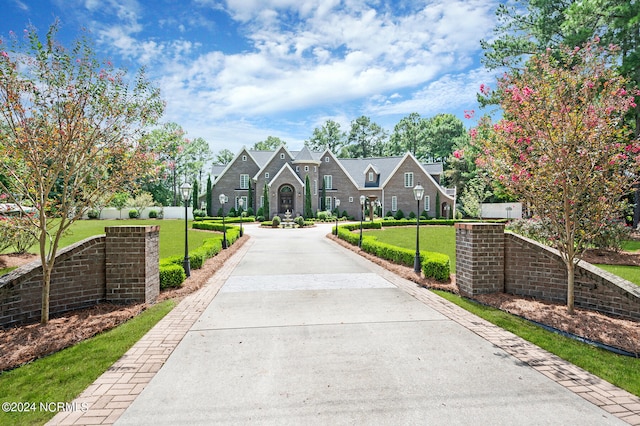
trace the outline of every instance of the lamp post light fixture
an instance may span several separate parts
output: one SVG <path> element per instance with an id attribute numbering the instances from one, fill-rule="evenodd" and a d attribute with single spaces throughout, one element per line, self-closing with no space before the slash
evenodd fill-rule
<path id="1" fill-rule="evenodd" d="M 419 274 L 421 271 L 421 263 L 419 247 L 419 236 L 420 214 L 420 202 L 423 198 L 424 194 L 424 188 L 418 183 L 413 189 L 414 198 L 417 202 L 417 214 L 416 243 L 416 250 L 414 262 L 414 272 Z"/>
<path id="2" fill-rule="evenodd" d="M 186 277 L 190 277 L 190 262 L 188 244 L 188 205 L 192 190 L 192 186 L 187 182 L 183 183 L 180 188 L 185 208 L 185 253 L 183 261 L 183 266 L 186 276 Z"/>
<path id="3" fill-rule="evenodd" d="M 226 201 L 227 197 L 223 194 L 219 194 L 219 199 L 221 206 L 222 211 L 223 227 L 223 232 L 222 249 L 227 249 L 226 229 L 225 220 L 224 205 Z"/>
<path id="4" fill-rule="evenodd" d="M 243 198 L 239 198 L 238 200 L 238 204 L 241 210 L 240 220 L 240 237 L 244 236 L 243 235 L 243 222 L 244 210 L 243 208 L 244 202 Z"/>
<path id="5" fill-rule="evenodd" d="M 364 208 L 365 204 L 366 198 L 363 194 L 360 197 L 361 212 L 360 231 L 359 242 L 358 247 L 360 248 L 362 247 L 363 229 Z"/>
<path id="6" fill-rule="evenodd" d="M 340 199 L 336 199 L 335 201 L 336 213 L 336 223 L 335 234 L 337 237 L 338 233 L 338 223 L 339 213 Z"/>

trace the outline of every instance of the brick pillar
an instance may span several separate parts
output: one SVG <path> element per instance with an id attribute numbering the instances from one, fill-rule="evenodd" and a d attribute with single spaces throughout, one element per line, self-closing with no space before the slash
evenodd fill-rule
<path id="1" fill-rule="evenodd" d="M 459 223 L 455 224 L 456 232 L 456 282 L 461 294 L 468 296 L 485 293 L 504 292 L 504 225 L 500 224 L 476 223 Z"/>
<path id="2" fill-rule="evenodd" d="M 154 303 L 159 294 L 159 226 L 117 226 L 105 228 L 106 238 L 105 252 L 106 256 L 106 301 L 116 303 Z"/>

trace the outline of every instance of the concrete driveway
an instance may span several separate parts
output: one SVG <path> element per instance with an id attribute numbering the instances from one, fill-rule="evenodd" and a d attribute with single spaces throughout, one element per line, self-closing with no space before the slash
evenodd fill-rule
<path id="1" fill-rule="evenodd" d="M 565 424 L 598 425 L 625 423 L 556 382 L 396 286 L 389 273 L 325 238 L 331 227 L 326 225 L 308 229 L 264 229 L 252 226 L 246 228 L 250 238 L 247 249 L 217 295 L 191 327 L 161 369 L 115 424 L 124 425 L 229 424 L 307 425 L 366 424 L 495 424 L 516 425 Z"/>

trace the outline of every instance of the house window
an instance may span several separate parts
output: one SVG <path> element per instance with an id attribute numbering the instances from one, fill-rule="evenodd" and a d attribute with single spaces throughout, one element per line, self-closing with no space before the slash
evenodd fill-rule
<path id="1" fill-rule="evenodd" d="M 324 178 L 324 188 L 327 189 L 333 189 L 332 182 L 332 175 L 325 175 Z"/>
<path id="2" fill-rule="evenodd" d="M 249 187 L 249 175 L 247 174 L 241 174 L 240 177 L 240 189 L 248 189 Z"/>
<path id="3" fill-rule="evenodd" d="M 326 210 L 328 211 L 332 210 L 332 197 L 325 197 L 325 202 Z"/>
<path id="4" fill-rule="evenodd" d="M 371 182 L 375 181 L 374 180 L 374 174 L 373 172 L 369 172 L 368 175 L 368 180 Z"/>
<path id="5" fill-rule="evenodd" d="M 317 180 L 314 180 L 313 195 L 317 195 L 318 184 Z"/>
<path id="6" fill-rule="evenodd" d="M 430 196 L 426 195 L 424 197 L 424 206 L 423 210 L 427 211 L 427 213 L 430 209 Z"/>
<path id="7" fill-rule="evenodd" d="M 391 201 L 391 210 L 392 212 L 396 212 L 398 210 L 397 203 L 397 196 L 392 196 Z"/>
<path id="8" fill-rule="evenodd" d="M 269 179 L 270 175 L 269 172 L 265 172 L 265 176 L 264 174 L 265 179 Z"/>
<path id="9" fill-rule="evenodd" d="M 285 154 L 283 153 L 280 154 L 280 159 L 284 160 L 285 158 Z"/>
<path id="10" fill-rule="evenodd" d="M 414 185 L 413 180 L 414 182 L 413 176 L 413 172 L 406 172 L 408 173 L 404 173 L 404 184 L 405 188 L 410 188 L 414 187 Z"/>
<path id="11" fill-rule="evenodd" d="M 308 172 L 309 170 L 309 166 L 305 166 L 304 169 L 305 172 Z"/>
<path id="12" fill-rule="evenodd" d="M 247 161 L 247 156 L 245 155 L 242 156 L 242 161 Z"/>
<path id="13" fill-rule="evenodd" d="M 317 172 L 317 166 L 314 166 L 314 172 Z"/>
<path id="14" fill-rule="evenodd" d="M 246 196 L 242 196 L 240 197 L 236 197 L 235 202 L 235 206 L 236 210 L 239 210 L 240 206 L 239 200 L 242 199 L 243 201 L 243 208 L 242 206 L 243 211 L 246 211 L 248 208 L 248 197 Z"/>
<path id="15" fill-rule="evenodd" d="M 328 163 L 330 161 L 328 156 L 326 157 L 325 158 L 325 162 Z"/>
<path id="16" fill-rule="evenodd" d="M 349 197 L 349 202 L 352 203 L 354 202 L 354 197 Z"/>
<path id="17" fill-rule="evenodd" d="M 263 194 L 260 198 L 260 207 L 264 207 L 264 197 Z"/>
<path id="18" fill-rule="evenodd" d="M 297 171 L 295 172 L 299 172 L 300 171 L 299 166 L 296 166 L 295 170 Z"/>

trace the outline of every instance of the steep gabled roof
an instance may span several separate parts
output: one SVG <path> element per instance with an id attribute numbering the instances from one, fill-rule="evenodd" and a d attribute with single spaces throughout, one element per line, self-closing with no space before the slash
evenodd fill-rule
<path id="1" fill-rule="evenodd" d="M 293 162 L 294 164 L 299 163 L 313 163 L 320 164 L 321 162 L 309 149 L 307 146 L 304 146 L 303 149 L 296 154 Z M 318 154 L 320 153 L 315 153 Z"/>
<path id="2" fill-rule="evenodd" d="M 217 175 L 218 177 L 214 182 L 216 181 L 225 174 L 230 167 L 234 164 L 244 151 L 248 156 L 248 158 L 252 158 L 251 159 L 255 164 L 259 166 L 259 165 L 254 156 L 253 156 L 251 151 L 247 150 L 245 146 L 243 146 L 230 162 L 224 166 L 223 170 Z M 212 168 L 212 175 L 214 171 L 212 166 Z"/>
<path id="3" fill-rule="evenodd" d="M 411 152 L 407 152 L 397 164 L 393 171 L 388 175 L 380 187 L 384 188 L 389 181 L 391 177 L 395 174 L 402 163 L 407 160 L 413 161 L 417 166 L 423 170 L 427 177 L 435 187 L 439 189 L 440 193 L 449 199 L 454 200 L 451 196 L 447 195 L 444 189 L 438 184 L 430 173 L 423 166 L 416 158 Z"/>
<path id="4" fill-rule="evenodd" d="M 259 165 L 260 168 L 257 173 L 253 176 L 253 180 L 257 180 L 259 176 L 263 173 L 265 168 L 269 165 L 280 151 L 283 150 L 292 160 L 294 157 L 288 149 L 287 149 L 285 145 L 280 145 L 276 150 L 272 151 L 259 151 L 262 153 L 269 153 L 268 159 Z"/>
<path id="5" fill-rule="evenodd" d="M 290 163 L 285 163 L 272 179 L 271 178 L 268 184 L 269 188 L 273 182 L 277 181 L 278 177 L 286 171 L 289 171 L 291 174 L 297 181 L 300 185 L 304 187 L 304 184 L 298 175 L 297 175 L 289 164 Z"/>
<path id="6" fill-rule="evenodd" d="M 341 158 L 340 161 L 348 172 L 352 179 L 356 181 L 359 188 L 365 188 L 366 179 L 365 172 L 372 166 L 380 176 L 380 182 L 386 180 L 401 161 L 403 157 L 381 157 L 379 158 L 368 158 L 364 159 L 360 158 L 355 159 L 345 158 Z"/>
<path id="7" fill-rule="evenodd" d="M 346 169 L 344 164 L 341 161 L 345 159 L 338 159 L 333 152 L 328 149 L 326 149 L 320 156 L 319 158 L 323 158 L 325 155 L 329 155 L 338 165 L 339 167 L 345 174 L 350 180 L 356 188 L 361 188 L 361 187 L 356 179 L 354 179 L 354 175 L 353 175 Z M 364 185 L 361 186 L 364 187 Z"/>

